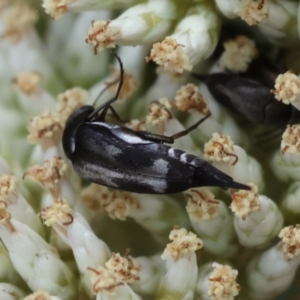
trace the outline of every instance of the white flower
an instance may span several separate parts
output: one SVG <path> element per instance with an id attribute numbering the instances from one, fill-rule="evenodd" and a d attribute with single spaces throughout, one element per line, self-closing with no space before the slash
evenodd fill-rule
<path id="1" fill-rule="evenodd" d="M 232 194 L 233 201 L 231 205 L 231 209 L 235 214 L 234 221 L 234 225 L 240 244 L 246 247 L 262 247 L 270 243 L 275 236 L 277 236 L 283 225 L 283 217 L 276 204 L 266 196 L 257 194 L 257 187 L 254 185 L 249 183 L 247 184 L 252 187 L 250 191 L 239 191 Z"/>
<path id="2" fill-rule="evenodd" d="M 70 12 L 77 12 L 93 10 L 108 9 L 120 9 L 124 8 L 129 7 L 137 2 L 136 0 L 121 0 L 123 1 L 115 0 L 58 0 L 60 1 L 54 0 L 44 0 L 42 5 L 47 13 L 53 18 L 57 19 L 62 17 L 65 13 Z"/>
<path id="3" fill-rule="evenodd" d="M 195 64 L 211 55 L 216 46 L 220 27 L 220 21 L 218 16 L 212 5 L 205 3 L 201 3 L 191 9 L 187 12 L 187 16 L 181 20 L 179 24 L 177 25 L 173 34 L 167 37 L 160 43 L 154 44 L 149 57 L 146 57 L 147 61 L 152 60 L 162 67 L 165 70 L 171 73 L 183 73 L 184 69 L 190 71 Z"/>
<path id="4" fill-rule="evenodd" d="M 241 73 L 247 71 L 247 70 L 253 59 L 257 58 L 259 53 L 255 45 L 255 42 L 243 35 L 239 35 L 234 38 L 226 41 L 223 45 L 225 50 L 220 58 L 220 66 L 224 69 L 230 71 L 234 73 Z"/>
<path id="5" fill-rule="evenodd" d="M 15 176 L 5 175 L 0 175 L 0 202 L 5 205 L 6 210 L 11 214 L 13 218 L 27 225 L 32 229 L 42 236 L 44 236 L 44 231 L 41 223 L 37 215 L 29 204 L 20 192 L 17 186 L 17 180 Z"/>
<path id="6" fill-rule="evenodd" d="M 41 216 L 45 221 L 46 226 L 52 225 L 61 238 L 71 247 L 79 270 L 83 278 L 83 282 L 88 292 L 92 293 L 92 289 L 90 285 L 88 267 L 91 266 L 104 266 L 104 263 L 109 259 L 110 251 L 106 244 L 102 240 L 98 239 L 91 229 L 86 220 L 79 214 L 71 210 L 66 201 L 62 200 L 55 200 L 52 206 L 45 208 L 41 211 Z"/>
<path id="7" fill-rule="evenodd" d="M 197 277 L 197 262 L 195 252 L 203 246 L 202 241 L 194 234 L 184 229 L 175 228 L 170 234 L 169 238 L 172 242 L 168 244 L 161 258 L 166 261 L 166 267 L 165 274 L 162 279 L 158 293 L 160 300 L 168 295 L 172 295 L 172 299 L 194 299 L 194 293 Z"/>
<path id="8" fill-rule="evenodd" d="M 50 22 L 47 34 L 47 40 L 50 54 L 58 69 L 65 78 L 68 78 L 68 82 L 75 86 L 84 87 L 89 86 L 96 81 L 104 77 L 109 63 L 109 52 L 104 51 L 97 56 L 91 54 L 90 48 L 84 41 L 87 29 L 90 24 L 91 20 L 104 19 L 108 19 L 111 17 L 111 13 L 107 11 L 93 11 L 81 13 L 77 16 L 72 16 L 72 24 L 66 24 L 68 20 L 63 19 L 57 22 Z M 68 31 L 64 32 L 67 27 Z M 61 54 L 57 57 L 58 52 Z"/>
<path id="9" fill-rule="evenodd" d="M 286 73 L 278 75 L 278 76 L 275 81 L 275 90 L 271 90 L 274 94 L 276 99 L 283 102 L 283 103 L 288 105 L 291 104 L 297 108 L 299 111 L 300 107 L 300 80 L 298 76 L 296 75 L 291 71 L 287 71 Z"/>
<path id="10" fill-rule="evenodd" d="M 282 201 L 281 206 L 283 209 L 284 210 L 290 212 L 288 213 L 294 214 L 296 215 L 300 213 L 300 207 L 299 203 L 300 193 L 300 182 L 298 181 L 293 183 L 292 183 L 284 196 Z"/>
<path id="11" fill-rule="evenodd" d="M 299 173 L 300 167 L 300 145 L 299 141 L 300 131 L 300 125 L 296 124 L 294 125 L 288 125 L 285 131 L 282 136 L 281 147 L 281 151 L 276 151 L 272 158 L 271 162 L 271 166 L 275 174 L 279 179 L 283 181 L 296 180 L 300 179 Z"/>
<path id="12" fill-rule="evenodd" d="M 300 242 L 299 227 L 290 226 L 283 228 L 279 234 L 281 241 L 278 245 L 274 246 L 252 260 L 247 268 L 247 281 L 249 288 L 249 296 L 253 299 L 261 300 L 273 298 L 285 290 L 287 286 L 289 286 L 292 281 L 296 271 L 299 265 L 300 259 L 299 255 L 300 251 Z"/>
<path id="13" fill-rule="evenodd" d="M 55 296 L 51 296 L 46 292 L 40 290 L 36 292 L 30 295 L 29 295 L 22 300 L 61 300 L 61 298 Z"/>
<path id="14" fill-rule="evenodd" d="M 5 283 L 0 283 L 0 299 L 3 300 L 15 300 L 24 299 L 24 297 L 25 293 L 22 290 L 15 286 L 11 284 Z"/>
<path id="15" fill-rule="evenodd" d="M 87 33 L 86 42 L 91 45 L 96 53 L 106 48 L 115 48 L 116 45 L 133 45 L 149 43 L 156 41 L 165 36 L 171 26 L 171 22 L 175 17 L 176 15 L 174 6 L 170 0 L 163 1 L 159 0 L 153 0 L 147 3 L 134 6 L 123 13 L 117 18 L 111 21 L 93 21 Z"/>
<path id="16" fill-rule="evenodd" d="M 221 257 L 232 257 L 236 252 L 237 248 L 234 241 L 235 236 L 233 228 L 233 218 L 224 202 L 215 199 L 213 194 L 206 188 L 192 188 L 188 194 L 188 202 L 186 208 L 192 223 L 192 225 L 196 233 L 200 236 L 203 241 L 207 251 Z"/>
<path id="17" fill-rule="evenodd" d="M 207 300 L 232 300 L 239 294 L 240 286 L 236 281 L 236 278 L 239 272 L 228 265 L 221 265 L 215 262 L 212 264 L 209 263 L 199 268 L 198 282 L 197 285 L 197 295 L 200 299 Z"/>
<path id="18" fill-rule="evenodd" d="M 140 294 L 147 295 L 153 295 L 156 291 L 158 285 L 163 273 L 164 267 L 163 261 L 161 260 L 160 255 L 156 255 L 150 258 L 144 256 L 136 258 L 137 261 L 140 267 L 139 280 L 130 284 L 133 290 Z"/>
<path id="19" fill-rule="evenodd" d="M 71 271 L 63 261 L 58 256 L 53 250 L 50 245 L 45 242 L 38 234 L 27 226 L 12 218 L 2 207 L 1 212 L 0 237 L 8 250 L 10 258 L 15 268 L 28 285 L 32 290 L 43 289 L 51 294 L 55 294 L 65 299 L 71 299 L 75 296 L 74 277 Z"/>
<path id="20" fill-rule="evenodd" d="M 210 141 L 205 144 L 204 149 L 204 156 L 207 160 L 212 161 L 214 166 L 231 176 L 235 180 L 242 183 L 251 182 L 255 183 L 259 188 L 259 190 L 262 190 L 264 185 L 262 177 L 262 170 L 260 165 L 258 161 L 251 157 L 247 155 L 246 151 L 239 146 L 235 146 L 230 136 L 221 135 L 217 133 L 214 133 Z"/>
<path id="21" fill-rule="evenodd" d="M 266 2 L 268 9 L 268 15 L 264 22 L 259 25 L 259 29 L 264 35 L 268 39 L 273 43 L 286 43 L 293 42 L 298 40 L 297 23 L 297 12 L 299 4 L 295 2 L 291 1 L 283 0 L 274 0 Z"/>
<path id="22" fill-rule="evenodd" d="M 269 3 L 265 0 L 216 0 L 216 3 L 219 9 L 226 17 L 230 18 L 234 18 L 238 16 L 248 24 L 250 25 L 254 25 L 265 22 L 269 15 Z"/>

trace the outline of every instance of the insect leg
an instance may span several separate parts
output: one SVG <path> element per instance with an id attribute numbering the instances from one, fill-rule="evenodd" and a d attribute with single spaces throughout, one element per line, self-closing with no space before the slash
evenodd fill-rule
<path id="1" fill-rule="evenodd" d="M 103 88 L 103 89 L 98 95 L 95 100 L 93 104 L 93 106 L 95 106 L 97 102 L 107 89 L 116 84 L 119 80 L 119 77 L 118 79 L 114 81 L 107 84 L 105 88 Z"/>
<path id="2" fill-rule="evenodd" d="M 154 134 L 150 132 L 144 131 L 137 131 L 136 134 L 137 135 L 148 140 L 158 143 L 166 143 L 170 144 L 174 143 L 174 139 L 171 137 L 166 136 L 162 135 Z"/>
<path id="3" fill-rule="evenodd" d="M 91 114 L 88 117 L 89 120 L 91 120 L 104 108 L 108 106 L 117 100 L 119 96 L 120 92 L 124 82 L 124 70 L 122 62 L 119 56 L 115 53 L 114 54 L 118 61 L 120 66 L 120 80 L 116 94 L 116 95 L 107 101 L 98 108 Z"/>
<path id="4" fill-rule="evenodd" d="M 106 106 L 103 110 L 100 115 L 97 119 L 97 121 L 105 121 L 106 113 L 107 115 L 108 110 L 110 110 L 115 119 L 121 123 L 126 123 L 127 121 L 122 120 L 114 108 L 110 105 L 108 106 Z"/>
<path id="5" fill-rule="evenodd" d="M 174 140 L 186 135 L 190 132 L 195 129 L 209 117 L 211 116 L 210 112 L 208 115 L 201 119 L 196 123 L 185 130 L 184 130 L 173 135 L 168 138 L 172 138 Z"/>
<path id="6" fill-rule="evenodd" d="M 167 136 L 155 134 L 145 131 L 137 131 L 136 134 L 141 137 L 154 142 L 161 143 L 166 143 L 170 144 L 174 143 L 174 140 L 188 134 L 188 133 L 196 128 L 210 116 L 211 115 L 209 112 L 209 114 L 200 120 L 196 123 L 185 130 L 177 133 L 177 134 L 171 136 Z"/>

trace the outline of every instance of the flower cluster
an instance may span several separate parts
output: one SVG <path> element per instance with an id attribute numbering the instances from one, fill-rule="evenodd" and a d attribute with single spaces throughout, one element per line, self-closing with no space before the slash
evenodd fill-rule
<path id="1" fill-rule="evenodd" d="M 165 299 L 246 300 L 291 299 L 294 290 L 299 295 L 300 233 L 300 68 L 299 60 L 300 0 L 41 0 L 2 0 L 0 4 L 0 83 L 1 89 L 0 112 L 0 300 L 72 300 Z M 123 82 L 118 99 L 109 107 L 105 121 L 118 124 L 154 136 L 175 137 L 170 153 L 170 160 L 176 161 L 176 148 L 209 162 L 202 167 L 212 166 L 232 177 L 234 181 L 247 185 L 249 190 L 223 190 L 219 188 L 193 186 L 184 193 L 155 195 L 130 192 L 83 181 L 75 171 L 62 146 L 62 140 L 69 116 L 85 104 L 99 107 L 116 95 L 121 78 L 119 56 L 124 67 Z M 167 177 L 166 167 L 157 160 L 153 168 Z M 107 155 L 117 156 L 118 149 L 111 145 Z M 180 158 L 181 163 L 190 164 L 184 153 Z"/>

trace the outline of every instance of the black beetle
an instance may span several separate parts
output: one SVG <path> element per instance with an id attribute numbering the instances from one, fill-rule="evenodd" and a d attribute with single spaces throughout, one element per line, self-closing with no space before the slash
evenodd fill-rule
<path id="1" fill-rule="evenodd" d="M 138 193 L 156 194 L 177 193 L 193 187 L 208 186 L 216 186 L 224 188 L 249 189 L 246 185 L 235 182 L 231 177 L 220 171 L 207 162 L 195 156 L 167 146 L 162 143 L 170 143 L 194 129 L 208 117 L 208 115 L 186 130 L 169 137 L 160 135 L 156 135 L 146 131 L 136 131 L 126 127 L 106 122 L 105 118 L 107 111 L 111 110 L 115 117 L 120 120 L 111 105 L 118 98 L 123 82 L 124 71 L 122 63 L 119 57 L 115 55 L 119 62 L 121 75 L 116 95 L 105 103 L 96 109 L 92 106 L 82 106 L 70 115 L 66 123 L 62 141 L 65 154 L 71 161 L 75 170 L 80 177 L 95 183 L 122 190 Z"/>
<path id="2" fill-rule="evenodd" d="M 204 82 L 215 99 L 221 104 L 233 111 L 237 112 L 253 123 L 274 126 L 282 128 L 288 124 L 295 124 L 300 122 L 300 111 L 291 105 L 286 105 L 276 99 L 271 91 L 274 87 L 276 77 L 284 71 L 274 65 L 263 56 L 253 61 L 250 65 L 249 69 L 244 73 L 239 74 L 227 73 L 215 73 L 204 75 L 193 74 L 193 76 Z"/>

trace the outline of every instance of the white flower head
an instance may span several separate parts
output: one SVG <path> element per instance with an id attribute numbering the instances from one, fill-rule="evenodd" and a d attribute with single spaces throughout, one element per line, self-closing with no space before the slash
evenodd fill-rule
<path id="1" fill-rule="evenodd" d="M 112 219 L 116 219 L 125 220 L 129 213 L 131 208 L 138 208 L 139 206 L 139 201 L 133 194 L 123 191 L 117 191 L 117 190 L 113 192 L 112 197 L 110 203 L 105 204 L 104 208 L 108 213 L 108 214 Z"/>
<path id="2" fill-rule="evenodd" d="M 209 278 L 209 283 L 208 294 L 211 300 L 231 300 L 235 298 L 239 293 L 240 289 L 240 285 L 236 282 L 237 274 L 238 276 L 238 271 L 227 265 L 222 265 L 217 263 L 213 263 L 212 266 L 214 269 Z"/>
<path id="3" fill-rule="evenodd" d="M 28 169 L 26 173 L 24 173 L 23 177 L 30 177 L 33 181 L 37 181 L 38 183 L 52 194 L 54 198 L 57 198 L 60 193 L 60 186 L 61 180 L 67 170 L 67 166 L 63 159 L 59 157 L 54 157 L 46 161 L 43 166 L 37 165 L 32 167 Z"/>
<path id="4" fill-rule="evenodd" d="M 267 1 L 268 0 L 241 0 L 237 2 L 238 4 L 234 10 L 235 13 L 240 16 L 241 19 L 245 21 L 248 25 L 256 25 L 262 22 L 268 18 L 268 14 L 269 8 Z"/>
<path id="5" fill-rule="evenodd" d="M 162 42 L 154 44 L 149 57 L 146 58 L 147 61 L 152 60 L 162 67 L 166 71 L 170 73 L 177 73 L 182 74 L 185 70 L 189 71 L 200 61 L 208 57 L 212 53 L 216 46 L 220 25 L 220 19 L 213 5 L 209 3 L 200 3 L 189 10 L 186 16 L 179 23 L 176 27 L 173 34 L 165 38 Z"/>
<path id="6" fill-rule="evenodd" d="M 298 225 L 296 226 L 290 226 L 283 228 L 280 232 L 278 236 L 281 240 L 280 245 L 280 247 L 284 253 L 285 256 L 287 260 L 290 260 L 297 256 L 299 256 L 300 252 L 300 226 Z"/>
<path id="7" fill-rule="evenodd" d="M 60 223 L 65 226 L 68 225 L 72 224 L 74 218 L 72 214 L 72 211 L 67 202 L 63 199 L 58 199 L 54 201 L 53 205 L 45 208 L 39 213 L 41 217 L 44 221 L 45 225 L 50 226 L 54 224 L 60 224 Z"/>
<path id="8" fill-rule="evenodd" d="M 112 253 L 112 256 L 109 261 L 107 261 L 105 265 L 107 269 L 112 270 L 119 274 L 119 275 L 122 280 L 123 281 L 127 283 L 132 283 L 139 280 L 140 279 L 139 275 L 140 271 L 141 270 L 137 260 L 128 254 L 126 254 L 124 258 L 118 253 Z"/>
<path id="9" fill-rule="evenodd" d="M 146 124 L 150 124 L 153 126 L 161 123 L 165 121 L 170 120 L 174 117 L 173 116 L 170 110 L 171 106 L 170 101 L 166 98 L 161 98 L 160 100 L 149 105 L 147 117 L 146 115 Z"/>
<path id="10" fill-rule="evenodd" d="M 86 42 L 93 47 L 95 54 L 104 49 L 109 48 L 115 48 L 116 45 L 133 45 L 149 43 L 156 41 L 165 36 L 176 14 L 173 3 L 169 0 L 164 1 L 154 0 L 147 3 L 134 6 L 124 12 L 117 18 L 111 21 L 93 21 L 92 24 L 87 33 Z"/>
<path id="11" fill-rule="evenodd" d="M 231 209 L 235 214 L 243 219 L 245 219 L 251 212 L 259 210 L 260 206 L 260 202 L 257 187 L 252 183 L 247 183 L 247 185 L 251 187 L 251 191 L 241 190 L 232 193 L 231 196 L 233 200 L 230 207 Z"/>
<path id="12" fill-rule="evenodd" d="M 189 59 L 187 55 L 184 50 L 184 45 L 179 44 L 176 40 L 171 37 L 167 37 L 161 42 L 155 43 L 151 51 L 150 56 L 146 57 L 146 61 L 148 62 L 152 60 L 159 65 L 163 67 L 164 70 L 170 72 L 183 73 L 184 69 L 189 71 L 192 69 L 192 65 L 189 63 Z"/>
<path id="13" fill-rule="evenodd" d="M 89 92 L 81 88 L 77 87 L 70 89 L 62 93 L 57 96 L 58 101 L 57 104 L 57 113 L 60 119 L 62 124 L 64 124 L 67 119 L 71 114 L 74 111 L 87 103 L 90 97 L 90 96 Z"/>
<path id="14" fill-rule="evenodd" d="M 104 293 L 112 297 L 116 295 L 117 293 L 117 288 L 120 286 L 125 284 L 121 279 L 118 273 L 111 269 L 107 269 L 103 267 L 96 268 L 98 269 L 89 268 L 89 271 L 91 271 L 91 281 L 93 285 L 93 290 L 95 294 L 100 293 Z"/>
<path id="15" fill-rule="evenodd" d="M 189 198 L 186 208 L 187 212 L 188 212 L 189 216 L 193 222 L 200 222 L 205 220 L 209 220 L 217 217 L 219 208 L 219 201 L 215 200 L 215 196 L 212 194 L 208 188 L 195 188 L 190 190 L 188 194 Z"/>
<path id="16" fill-rule="evenodd" d="M 110 25 L 111 21 L 93 21 L 87 33 L 86 42 L 92 46 L 93 46 L 94 52 L 96 54 L 100 51 L 101 51 L 107 48 L 115 48 L 115 44 L 114 41 L 120 38 L 121 38 L 121 33 L 119 29 L 115 27 Z"/>
<path id="17" fill-rule="evenodd" d="M 9 5 L 3 9 L 0 13 L 0 23 L 3 30 L 1 36 L 5 38 L 11 42 L 11 43 L 15 43 L 19 41 L 25 34 L 31 31 L 32 27 L 37 20 L 38 15 L 37 15 L 36 11 L 32 8 L 26 3 L 22 1 L 14 1 L 11 6 Z"/>
<path id="18" fill-rule="evenodd" d="M 49 112 L 45 112 L 31 119 L 27 127 L 29 134 L 27 138 L 28 142 L 34 144 L 39 143 L 42 147 L 44 149 L 59 145 L 61 140 L 62 132 L 63 128 L 61 122 L 61 120 L 58 115 Z"/>
<path id="19" fill-rule="evenodd" d="M 13 79 L 13 82 L 16 87 L 24 93 L 30 95 L 36 93 L 39 88 L 42 79 L 42 75 L 40 73 L 36 72 L 32 71 L 34 72 L 21 72 L 16 75 Z"/>
<path id="20" fill-rule="evenodd" d="M 199 89 L 196 85 L 189 83 L 189 84 L 182 86 L 176 93 L 174 106 L 179 110 L 185 112 L 185 111 L 194 110 L 206 116 L 209 112 L 207 101 L 202 95 L 199 91 Z"/>
<path id="21" fill-rule="evenodd" d="M 300 154 L 300 125 L 296 124 L 294 125 L 288 125 L 286 129 L 283 134 L 281 144 L 281 151 L 282 155 L 289 153 L 293 154 L 298 155 Z"/>
<path id="22" fill-rule="evenodd" d="M 213 136 L 210 141 L 205 144 L 204 149 L 204 157 L 209 160 L 212 161 L 221 161 L 227 163 L 231 163 L 234 165 L 237 162 L 238 158 L 234 153 L 234 147 L 233 149 L 234 144 L 230 137 L 230 136 L 221 135 L 217 133 L 214 133 Z M 234 158 L 234 161 L 232 162 L 232 158 Z"/>
<path id="23" fill-rule="evenodd" d="M 82 199 L 89 209 L 93 210 L 94 211 L 100 211 L 106 207 L 111 201 L 113 194 L 107 187 L 95 184 L 90 184 L 90 185 L 83 189 L 81 193 L 81 195 Z"/>
<path id="24" fill-rule="evenodd" d="M 125 8 L 135 3 L 137 0 L 124 0 L 120 1 L 116 0 L 108 0 L 110 1 L 102 0 L 43 0 L 42 6 L 45 10 L 45 12 L 55 19 L 59 19 L 63 16 L 68 12 L 78 12 L 95 10 L 110 9 L 120 9 Z"/>
<path id="25" fill-rule="evenodd" d="M 22 300 L 60 300 L 60 298 L 55 296 L 52 296 L 48 293 L 44 291 L 40 290 L 29 295 Z"/>
<path id="26" fill-rule="evenodd" d="M 300 80 L 298 76 L 296 75 L 291 71 L 287 71 L 287 72 L 283 74 L 279 74 L 275 81 L 275 89 L 271 90 L 277 100 L 282 101 L 283 103 L 288 105 L 291 104 L 295 106 L 298 110 L 300 107 Z"/>
<path id="27" fill-rule="evenodd" d="M 220 65 L 225 69 L 235 73 L 245 72 L 248 68 L 253 59 L 255 59 L 258 55 L 258 51 L 255 46 L 255 42 L 247 37 L 242 35 L 236 36 L 236 37 L 225 42 L 224 45 L 225 50 L 222 55 L 220 59 Z"/>
<path id="28" fill-rule="evenodd" d="M 15 176 L 7 175 L 1 175 L 0 178 L 0 200 L 3 201 L 9 201 L 13 200 L 16 196 L 16 187 L 17 179 Z"/>
<path id="29" fill-rule="evenodd" d="M 274 202 L 269 198 L 263 195 L 259 195 L 253 192 L 258 189 L 253 184 L 249 184 L 252 188 L 252 190 L 244 195 L 240 194 L 235 197 L 233 195 L 233 201 L 231 205 L 231 208 L 235 214 L 234 221 L 234 227 L 240 244 L 246 247 L 255 248 L 253 247 L 261 248 L 271 243 L 273 239 L 277 236 L 283 225 L 283 217 L 275 202 Z"/>
<path id="30" fill-rule="evenodd" d="M 113 269 L 108 269 L 104 267 L 99 267 L 96 269 L 89 267 L 88 269 L 91 274 L 91 280 L 93 287 L 93 292 L 102 298 L 99 299 L 105 299 L 109 297 L 117 299 L 129 299 L 140 300 L 141 298 L 135 294 L 123 279 L 118 272 Z"/>
<path id="31" fill-rule="evenodd" d="M 194 233 L 190 232 L 183 228 L 179 229 L 180 228 L 174 228 L 171 232 L 169 237 L 172 242 L 168 244 L 164 251 L 162 255 L 162 259 L 166 259 L 170 256 L 175 260 L 182 258 L 180 257 L 188 256 L 190 252 L 195 252 L 203 247 L 203 243 Z"/>

